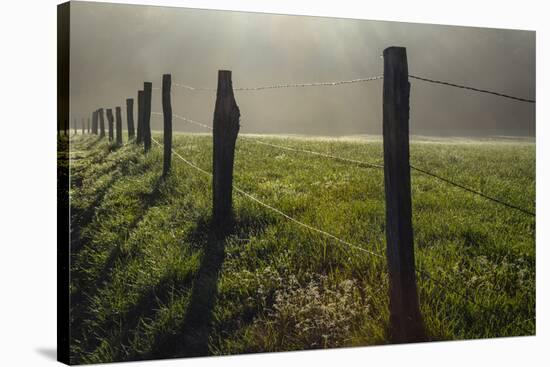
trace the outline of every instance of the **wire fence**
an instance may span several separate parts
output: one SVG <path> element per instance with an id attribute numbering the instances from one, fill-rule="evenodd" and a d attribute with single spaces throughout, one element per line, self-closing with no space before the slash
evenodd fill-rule
<path id="1" fill-rule="evenodd" d="M 237 186 L 233 185 L 234 191 L 258 205 L 306 230 L 323 236 L 346 248 L 364 253 L 379 259 L 385 258 L 384 254 L 348 241 L 335 235 L 330 232 L 306 223 L 266 202 Z M 359 160 L 307 149 L 277 144 L 252 137 L 246 137 L 246 139 L 262 145 L 290 152 L 307 154 L 365 168 L 384 169 L 384 164 Z M 409 164 L 410 169 L 477 196 L 507 208 L 512 209 L 527 215 L 535 217 L 535 212 L 501 199 L 492 196 L 425 169 Z M 284 83 L 251 87 L 241 87 L 233 88 L 234 91 L 256 91 L 273 89 L 336 86 L 355 83 L 361 83 L 380 80 L 385 78 L 381 75 L 363 78 L 326 82 L 296 83 Z M 474 304 L 495 317 L 500 317 L 494 310 L 475 299 L 471 294 L 460 291 L 454 286 L 432 276 L 421 263 L 417 263 L 415 271 L 418 276 L 429 280 L 448 291 L 457 295 L 465 301 Z M 453 87 L 476 92 L 489 94 L 517 101 L 535 104 L 535 99 L 522 98 L 502 93 L 413 75 L 409 75 L 409 78 L 425 82 Z M 186 164 L 207 177 L 212 178 L 212 173 L 202 168 L 171 148 L 173 155 Z M 174 113 L 172 118 L 212 131 L 213 127 L 208 124 Z M 192 91 L 216 91 L 216 88 L 200 88 L 172 81 L 173 86 L 182 89 Z M 164 145 L 151 136 L 151 141 L 160 147 Z M 155 116 L 163 116 L 162 112 L 150 112 Z M 521 323 L 529 322 L 535 319 L 528 319 Z M 162 88 L 153 87 L 156 92 Z M 532 330 L 525 330 L 528 334 Z"/>

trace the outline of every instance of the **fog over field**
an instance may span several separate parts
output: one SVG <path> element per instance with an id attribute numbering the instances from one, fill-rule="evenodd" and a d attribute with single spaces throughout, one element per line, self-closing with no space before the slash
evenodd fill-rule
<path id="1" fill-rule="evenodd" d="M 153 87 L 160 87 L 162 73 L 171 73 L 173 82 L 197 87 L 216 88 L 217 69 L 232 69 L 234 87 L 250 87 L 283 83 L 302 83 L 346 80 L 381 75 L 383 71 L 382 51 L 389 46 L 407 46 L 409 74 L 492 90 L 524 98 L 535 99 L 535 32 L 312 17 L 275 15 L 163 7 L 71 2 L 71 113 L 78 121 L 99 107 L 110 108 L 122 106 L 124 120 L 126 98 L 135 97 L 145 81 L 153 81 Z M 382 134 L 382 80 L 367 82 L 328 87 L 294 88 L 236 92 L 236 100 L 241 109 L 242 133 L 293 134 L 344 136 L 358 134 Z M 410 125 L 412 134 L 436 136 L 535 136 L 535 105 L 411 79 L 411 108 Z M 172 104 L 174 113 L 210 124 L 213 116 L 215 91 L 191 91 L 172 86 Z M 159 90 L 153 90 L 153 111 L 162 111 Z M 174 120 L 175 130 L 201 131 L 181 121 Z M 152 115 L 152 130 L 162 130 L 162 119 Z"/>

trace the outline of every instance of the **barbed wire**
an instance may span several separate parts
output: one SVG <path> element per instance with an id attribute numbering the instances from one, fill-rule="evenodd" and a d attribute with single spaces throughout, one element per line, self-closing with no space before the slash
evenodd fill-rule
<path id="1" fill-rule="evenodd" d="M 471 87 L 443 81 L 421 77 L 414 75 L 409 74 L 409 78 L 411 78 L 431 83 L 449 86 L 463 89 L 475 91 L 477 92 L 489 94 L 506 98 L 523 102 L 536 103 L 536 101 L 531 99 L 527 99 L 513 96 L 501 93 L 488 90 Z"/>
<path id="2" fill-rule="evenodd" d="M 366 249 L 342 239 L 330 233 L 300 221 L 297 219 L 270 205 L 262 201 L 254 196 L 234 185 L 233 184 L 233 189 L 237 192 L 260 205 L 293 222 L 309 230 L 323 235 L 349 247 L 350 248 L 358 250 L 380 258 L 385 258 L 382 254 Z M 203 173 L 211 177 L 211 173 L 197 166 L 183 157 L 172 148 L 172 152 L 183 161 L 190 166 Z M 162 146 L 156 139 L 152 138 L 152 139 L 157 145 Z"/>
<path id="3" fill-rule="evenodd" d="M 358 83 L 378 80 L 383 79 L 382 75 L 377 76 L 362 78 L 347 80 L 327 82 L 296 83 L 289 83 L 269 85 L 253 87 L 241 87 L 233 88 L 233 91 L 253 91 L 270 89 L 291 88 L 306 87 L 329 86 L 336 86 L 345 84 Z M 190 86 L 185 84 L 177 83 L 172 83 L 174 86 L 185 89 L 193 91 L 216 91 L 216 88 L 199 88 Z"/>
<path id="4" fill-rule="evenodd" d="M 493 197 L 476 190 L 455 182 L 451 180 L 435 174 L 412 165 L 410 165 L 410 168 L 424 174 L 438 179 L 446 183 L 454 186 L 464 190 L 482 197 L 486 199 L 502 205 L 507 207 L 513 209 L 517 210 L 531 216 L 536 216 L 535 213 L 515 205 Z"/>

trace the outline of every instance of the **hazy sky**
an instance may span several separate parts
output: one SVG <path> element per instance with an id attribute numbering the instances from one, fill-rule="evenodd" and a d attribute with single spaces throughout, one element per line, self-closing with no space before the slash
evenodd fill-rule
<path id="1" fill-rule="evenodd" d="M 173 82 L 200 87 L 215 88 L 218 68 L 232 70 L 234 87 L 250 87 L 271 84 L 346 80 L 383 74 L 382 49 L 391 46 L 406 46 L 410 74 L 488 89 L 535 100 L 535 32 L 373 21 L 247 13 L 150 6 L 71 2 L 71 112 L 76 118 L 86 117 L 95 109 L 122 106 L 125 123 L 125 98 L 135 97 L 145 81 L 153 81 L 153 87 L 161 87 L 162 73 L 171 73 Z M 298 133 L 322 135 L 380 134 L 382 130 L 382 80 L 338 86 L 236 92 L 236 99 L 241 111 L 241 132 L 274 133 Z M 535 135 L 535 105 L 468 91 L 411 80 L 411 102 L 410 125 L 412 133 L 434 135 Z M 172 105 L 174 113 L 211 124 L 216 92 L 190 91 L 172 87 Z M 160 91 L 153 90 L 152 110 L 162 112 Z M 174 129 L 192 131 L 199 130 L 174 119 Z M 152 115 L 152 128 L 161 130 L 162 120 Z"/>

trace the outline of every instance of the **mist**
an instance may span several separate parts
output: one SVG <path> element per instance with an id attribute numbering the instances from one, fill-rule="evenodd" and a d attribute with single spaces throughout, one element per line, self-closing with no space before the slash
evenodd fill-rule
<path id="1" fill-rule="evenodd" d="M 151 81 L 155 89 L 161 87 L 162 73 L 171 73 L 173 82 L 201 88 L 215 88 L 219 68 L 232 70 L 234 87 L 252 87 L 284 83 L 306 83 L 357 79 L 383 74 L 382 51 L 389 46 L 407 47 L 409 74 L 491 90 L 524 98 L 535 99 L 535 32 L 375 21 L 264 14 L 136 5 L 71 2 L 70 106 L 72 119 L 77 118 L 79 130 L 81 118 L 89 118 L 94 109 L 121 106 L 125 126 L 126 98 L 137 100 L 137 90 L 143 88 L 143 81 Z M 368 82 L 326 87 L 290 88 L 253 91 L 236 91 L 235 96 L 241 112 L 241 133 L 330 135 L 382 134 L 382 80 Z M 410 130 L 412 134 L 438 136 L 535 136 L 535 105 L 466 90 L 411 80 Z M 172 86 L 172 106 L 174 113 L 212 125 L 216 91 L 191 91 Z M 175 131 L 202 131 L 196 127 L 175 119 L 173 123 Z M 162 112 L 160 90 L 153 90 L 152 110 Z M 162 130 L 162 119 L 151 115 L 152 130 Z"/>

